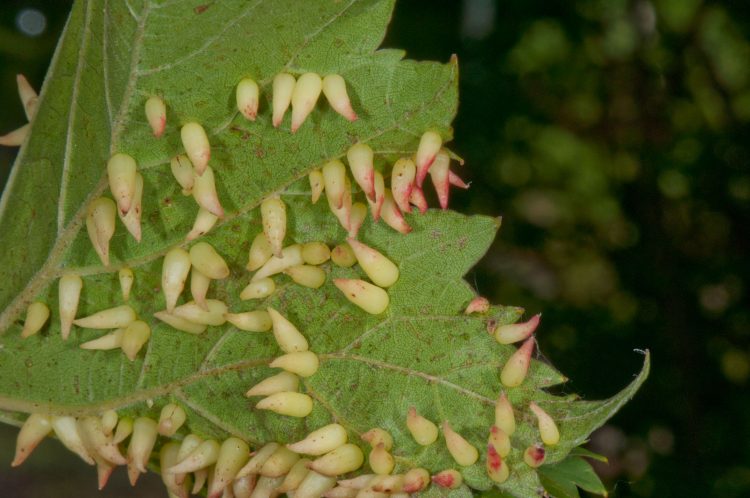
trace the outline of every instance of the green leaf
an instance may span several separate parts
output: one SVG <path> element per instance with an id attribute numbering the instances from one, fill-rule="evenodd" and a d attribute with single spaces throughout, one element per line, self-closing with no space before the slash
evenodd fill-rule
<path id="1" fill-rule="evenodd" d="M 347 427 L 354 443 L 363 431 L 380 426 L 393 434 L 397 472 L 419 465 L 433 472 L 456 466 L 441 440 L 427 447 L 417 446 L 404 426 L 409 405 L 435 422 L 447 420 L 483 453 L 500 385 L 498 374 L 516 347 L 500 345 L 486 331 L 489 323 L 510 324 L 523 314 L 520 308 L 495 306 L 485 315 L 462 314 L 475 293 L 462 278 L 489 247 L 499 226 L 499 220 L 444 211 L 406 215 L 414 231 L 406 237 L 368 218 L 358 237 L 399 264 L 401 279 L 389 289 L 390 309 L 378 316 L 368 315 L 347 301 L 331 282 L 334 277 L 366 277 L 358 267 L 344 269 L 326 262 L 327 283 L 318 291 L 301 287 L 284 275 L 275 277 L 278 291 L 262 302 L 241 302 L 238 297 L 251 275 L 244 269 L 250 242 L 261 230 L 259 202 L 278 192 L 287 205 L 289 222 L 285 244 L 322 240 L 333 246 L 347 237 L 323 201 L 312 206 L 306 174 L 328 160 L 343 157 L 351 143 L 369 143 L 386 178 L 395 158 L 413 154 L 423 131 L 435 129 L 448 141 L 457 104 L 457 64 L 405 61 L 401 50 L 377 50 L 394 6 L 391 0 L 309 1 L 286 0 L 226 1 L 212 3 L 85 0 L 76 2 L 45 81 L 31 134 L 20 152 L 0 206 L 0 232 L 5 250 L 0 255 L 0 421 L 17 423 L 33 412 L 78 416 L 116 409 L 120 414 L 157 417 L 163 405 L 174 401 L 185 408 L 189 417 L 178 438 L 191 431 L 207 437 L 239 436 L 255 446 L 271 441 L 290 442 L 333 420 Z M 248 388 L 274 372 L 267 364 L 281 353 L 271 334 L 242 332 L 226 324 L 196 336 L 179 332 L 152 317 L 165 306 L 160 284 L 162 256 L 172 247 L 183 245 L 198 209 L 191 197 L 183 197 L 169 170 L 169 158 L 182 151 L 178 127 L 190 120 L 201 122 L 209 133 L 219 195 L 227 214 L 204 238 L 229 262 L 231 277 L 211 284 L 210 296 L 225 301 L 233 312 L 273 306 L 299 327 L 321 359 L 321 369 L 301 386 L 315 401 L 313 413 L 302 420 L 253 409 L 257 400 L 242 395 Z M 648 375 L 648 355 L 642 372 L 624 391 L 607 401 L 587 402 L 553 396 L 543 389 L 564 382 L 565 377 L 544 362 L 534 360 L 524 385 L 507 391 L 519 422 L 508 461 L 512 475 L 499 489 L 512 496 L 531 496 L 542 486 L 537 472 L 523 464 L 522 452 L 540 439 L 527 405 L 535 400 L 557 420 L 563 439 L 546 453 L 548 463 L 560 462 L 632 397 Z M 132 363 L 119 351 L 84 351 L 77 346 L 104 332 L 76 328 L 67 342 L 60 339 L 56 280 L 66 271 L 83 275 L 84 285 L 78 317 L 122 303 L 116 271 L 126 265 L 135 271 L 135 283 L 130 303 L 153 330 L 148 345 Z M 105 161 L 116 151 L 135 156 L 145 180 L 142 243 L 136 243 L 119 224 L 111 245 L 111 266 L 102 267 L 82 226 L 88 203 L 107 192 Z M 270 125 L 270 81 L 279 71 L 343 74 L 360 120 L 350 124 L 321 102 L 296 135 L 289 132 L 289 115 L 278 130 Z M 234 110 L 234 84 L 249 75 L 261 84 L 261 112 L 256 122 L 248 122 Z M 19 334 L 26 306 L 35 299 L 47 302 L 53 317 L 41 334 L 21 340 Z M 168 126 L 163 138 L 155 140 L 143 116 L 144 101 L 157 93 L 168 105 Z M 481 490 L 493 488 L 482 459 L 462 471 L 466 485 Z"/>
<path id="2" fill-rule="evenodd" d="M 570 451 L 569 456 L 576 456 L 588 458 L 604 463 L 608 463 L 608 458 L 605 456 L 591 451 L 585 448 L 581 447 L 577 447 Z"/>
<path id="3" fill-rule="evenodd" d="M 540 479 L 545 488 L 553 497 L 560 498 L 575 497 L 579 496 L 576 487 L 598 495 L 607 496 L 607 490 L 591 466 L 585 459 L 578 457 L 570 457 L 558 463 L 550 465 L 544 465 L 539 468 Z"/>

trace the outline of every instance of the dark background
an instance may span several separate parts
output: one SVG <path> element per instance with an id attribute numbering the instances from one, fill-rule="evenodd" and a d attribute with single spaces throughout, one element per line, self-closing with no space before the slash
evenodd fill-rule
<path id="1" fill-rule="evenodd" d="M 632 402 L 592 439 L 591 448 L 610 457 L 610 465 L 596 467 L 616 497 L 750 497 L 750 398 L 746 395 L 750 368 L 750 312 L 747 293 L 750 198 L 749 150 L 750 94 L 750 2 L 685 0 L 486 0 L 432 1 L 400 0 L 385 46 L 405 48 L 409 58 L 445 61 L 455 52 L 460 61 L 461 101 L 452 148 L 467 160 L 460 174 L 473 185 L 469 193 L 455 193 L 453 207 L 463 212 L 503 215 L 503 228 L 491 251 L 468 277 L 493 302 L 520 305 L 545 315 L 537 337 L 547 358 L 572 380 L 565 389 L 590 399 L 608 397 L 628 383 L 643 361 L 633 349 L 651 349 L 654 363 L 650 379 Z M 70 3 L 66 1 L 3 1 L 0 11 L 0 131 L 10 130 L 25 122 L 15 89 L 15 73 L 22 72 L 39 88 Z M 95 496 L 95 472 L 49 441 L 20 470 L 9 471 L 15 428 L 0 427 L 0 495 L 18 497 Z M 132 497 L 121 470 L 103 495 Z M 0 148 L 0 178 L 7 177 L 16 149 Z M 39 26 L 20 14 L 28 8 L 37 8 L 47 22 L 41 34 L 33 35 Z M 155 476 L 149 476 L 151 487 L 139 483 L 138 496 L 165 496 Z"/>

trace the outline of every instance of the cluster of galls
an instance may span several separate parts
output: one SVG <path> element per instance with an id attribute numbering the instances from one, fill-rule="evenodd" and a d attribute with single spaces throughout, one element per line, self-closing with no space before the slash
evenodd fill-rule
<path id="1" fill-rule="evenodd" d="M 105 486 L 111 474 L 117 465 L 127 465 L 130 482 L 134 486 L 141 473 L 146 473 L 148 464 L 159 435 L 170 437 L 176 434 L 186 419 L 186 413 L 181 407 L 170 403 L 163 408 L 158 422 L 146 417 L 133 418 L 120 416 L 112 409 L 99 416 L 88 416 L 80 417 L 47 415 L 38 413 L 30 415 L 22 427 L 17 438 L 15 456 L 11 466 L 21 465 L 41 441 L 53 431 L 63 445 L 87 463 L 97 467 L 99 490 Z M 129 439 L 125 456 L 119 446 Z"/>
<path id="2" fill-rule="evenodd" d="M 337 482 L 336 477 L 360 469 L 365 459 L 361 449 L 348 441 L 345 428 L 331 423 L 294 444 L 269 443 L 251 454 L 246 442 L 232 437 L 221 443 L 191 434 L 160 447 L 161 474 L 171 496 L 186 497 L 190 473 L 194 475 L 193 494 L 208 484 L 208 497 L 231 496 L 260 498 L 285 492 L 299 498 L 337 498 L 402 496 L 420 491 L 430 483 L 453 489 L 462 484 L 462 475 L 457 469 L 446 469 L 431 477 L 425 468 L 394 475 L 393 438 L 384 430 L 376 427 L 361 436 L 372 446 L 368 460 L 373 473 Z M 322 242 L 284 245 L 287 222 L 286 207 L 278 194 L 265 199 L 260 206 L 263 230 L 252 242 L 246 268 L 255 273 L 239 297 L 244 300 L 267 298 L 276 290 L 273 276 L 283 272 L 299 285 L 317 289 L 325 283 L 327 273 L 321 266 L 329 260 L 345 268 L 358 263 L 371 282 L 358 279 L 334 279 L 334 283 L 348 300 L 370 314 L 382 314 L 390 304 L 387 289 L 399 279 L 399 267 L 378 251 L 355 239 L 369 208 L 352 200 L 352 187 L 345 164 L 333 159 L 309 174 L 313 204 L 325 193 L 330 208 L 350 237 L 332 250 Z M 153 315 L 175 329 L 195 334 L 228 322 L 243 331 L 262 332 L 271 331 L 283 354 L 269 364 L 283 370 L 248 389 L 247 397 L 264 396 L 255 406 L 285 416 L 304 417 L 311 413 L 314 399 L 299 391 L 299 377 L 309 377 L 317 372 L 320 361 L 296 326 L 272 307 L 232 314 L 224 302 L 207 297 L 211 281 L 229 277 L 231 271 L 222 257 L 209 243 L 198 242 L 187 250 L 175 246 L 164 257 L 161 282 L 167 308 Z M 159 423 L 144 417 L 133 420 L 109 411 L 101 417 L 62 417 L 33 414 L 21 428 L 14 465 L 20 464 L 41 439 L 53 430 L 63 443 L 87 462 L 97 465 L 101 488 L 115 466 L 127 464 L 132 483 L 144 471 L 159 434 L 172 437 L 185 420 L 185 411 L 172 403 L 163 409 Z M 389 190 L 381 173 L 374 168 L 374 153 L 368 145 L 357 142 L 346 153 L 352 177 L 364 194 L 372 216 L 404 234 L 412 230 L 402 215 L 416 206 L 422 214 L 428 207 L 421 187 L 429 172 L 442 208 L 447 208 L 449 186 L 468 187 L 449 169 L 450 159 L 437 132 L 424 132 L 414 157 L 401 158 L 393 165 Z M 102 196 L 88 207 L 86 223 L 91 243 L 105 266 L 109 264 L 109 242 L 115 230 L 116 214 L 136 240 L 141 241 L 140 223 L 143 181 L 134 158 L 118 152 L 107 163 L 109 185 L 114 201 Z M 59 281 L 61 334 L 66 340 L 73 326 L 115 330 L 80 346 L 85 349 L 122 349 L 131 361 L 150 337 L 150 328 L 125 304 L 76 320 L 79 299 L 83 283 L 79 275 L 65 274 Z M 191 121 L 180 128 L 185 153 L 171 159 L 171 171 L 186 195 L 192 195 L 200 209 L 187 238 L 188 242 L 207 233 L 224 214 L 209 163 L 212 149 L 203 126 Z M 313 109 L 322 90 L 335 110 L 351 121 L 356 120 L 341 76 L 307 73 L 297 79 L 284 72 L 273 81 L 273 125 L 278 128 L 288 107 L 292 106 L 291 132 L 295 132 Z M 521 385 L 527 374 L 535 343 L 532 335 L 539 322 L 538 314 L 527 322 L 490 328 L 501 345 L 525 341 L 502 368 L 501 382 L 507 389 Z M 514 411 L 505 393 L 496 403 L 495 422 L 490 429 L 485 459 L 488 476 L 499 484 L 508 479 L 510 470 L 506 461 L 515 427 Z M 551 417 L 533 402 L 528 406 L 537 419 L 542 443 L 527 448 L 523 459 L 531 468 L 543 464 L 546 445 L 557 445 L 560 433 Z M 446 447 L 459 467 L 475 465 L 480 452 L 444 420 L 442 430 Z M 405 424 L 418 445 L 433 445 L 439 437 L 438 427 L 411 407 L 407 412 Z M 246 77 L 236 87 L 237 109 L 246 119 L 255 120 L 258 108 L 258 84 Z M 155 137 L 163 135 L 166 123 L 166 105 L 160 97 L 150 97 L 144 108 Z M 31 303 L 22 334 L 25 338 L 38 332 L 51 315 L 44 302 Z M 37 96 L 20 77 L 19 89 L 30 120 L 33 114 Z M 118 272 L 124 301 L 128 300 L 134 280 L 133 271 L 125 267 Z M 467 307 L 465 313 L 485 313 L 490 307 L 486 299 L 477 296 Z M 177 305 L 189 277 L 193 300 Z M 117 446 L 130 437 L 126 459 Z M 27 134 L 28 126 L 15 133 Z"/>
<path id="3" fill-rule="evenodd" d="M 372 473 L 341 480 L 337 477 L 359 470 L 365 462 L 364 453 L 359 446 L 348 441 L 348 433 L 341 424 L 333 423 L 313 431 L 301 440 L 291 444 L 269 443 L 252 452 L 242 439 L 231 437 L 221 442 L 191 434 L 164 442 L 158 452 L 162 479 L 171 497 L 186 498 L 189 491 L 196 495 L 206 486 L 208 498 L 270 498 L 285 493 L 296 498 L 404 498 L 427 487 L 431 483 L 450 489 L 459 487 L 464 479 L 457 469 L 446 469 L 431 476 L 424 468 L 413 468 L 403 474 L 392 474 L 395 464 L 391 451 L 394 441 L 389 432 L 375 427 L 360 436 L 372 448 L 367 459 Z M 53 432 L 64 445 L 87 463 L 97 467 L 99 490 L 104 487 L 116 466 L 126 464 L 131 485 L 145 472 L 159 436 L 174 437 L 186 420 L 186 412 L 179 406 L 171 403 L 163 407 L 158 422 L 146 417 L 120 417 L 112 409 L 101 416 L 70 417 L 33 414 L 27 419 L 18 435 L 13 467 L 20 465 L 46 436 Z M 501 483 L 508 479 L 509 468 L 504 459 L 511 450 L 510 437 L 515 430 L 515 414 L 504 392 L 496 402 L 494 423 L 489 433 L 486 460 L 487 473 L 493 481 Z M 442 426 L 446 446 L 456 463 L 463 467 L 476 464 L 480 453 L 445 421 Z M 440 435 L 437 426 L 411 407 L 407 413 L 406 425 L 416 443 L 425 446 L 435 443 Z M 548 445 L 558 444 L 559 436 L 555 422 L 535 404 L 531 403 L 531 409 L 538 419 L 541 440 Z M 534 469 L 542 464 L 546 455 L 542 444 L 529 447 L 524 454 L 524 462 Z M 268 380 L 250 390 L 268 392 Z M 129 439 L 125 456 L 119 447 Z"/>

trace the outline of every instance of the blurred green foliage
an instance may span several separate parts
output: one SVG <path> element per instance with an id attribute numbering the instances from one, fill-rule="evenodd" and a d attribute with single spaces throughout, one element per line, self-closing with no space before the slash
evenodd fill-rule
<path id="1" fill-rule="evenodd" d="M 493 249 L 470 276 L 481 293 L 495 302 L 523 305 L 530 312 L 545 312 L 538 338 L 547 357 L 574 381 L 564 389 L 593 398 L 608 396 L 627 383 L 642 361 L 633 348 L 653 350 L 653 375 L 635 400 L 593 437 L 590 448 L 609 457 L 609 465 L 593 462 L 615 496 L 672 497 L 699 496 L 750 496 L 750 399 L 746 394 L 750 372 L 750 313 L 747 290 L 750 235 L 750 2 L 686 0 L 582 0 L 563 2 L 515 0 L 400 0 L 385 46 L 405 48 L 410 58 L 446 60 L 457 52 L 461 69 L 461 101 L 453 147 L 467 162 L 458 172 L 473 184 L 469 192 L 454 194 L 454 209 L 503 216 L 503 228 Z M 22 72 L 39 86 L 69 6 L 69 1 L 17 1 L 6 1 L 0 13 L 0 90 L 3 96 L 0 129 L 10 130 L 24 121 L 15 93 L 15 73 Z M 78 491 L 57 496 L 85 496 L 79 491 L 95 490 L 93 471 L 77 464 L 86 477 L 50 470 L 34 478 L 0 470 L 0 485 L 20 496 L 45 496 L 45 474 Z M 37 7 L 47 18 L 47 31 L 36 37 L 25 36 L 17 29 L 17 14 L 26 7 Z M 0 176 L 7 177 L 14 151 L 1 149 Z M 0 443 L 5 462 L 10 459 L 8 429 Z M 70 458 L 62 452 L 49 454 L 51 459 Z M 141 497 L 154 492 L 138 486 Z"/>

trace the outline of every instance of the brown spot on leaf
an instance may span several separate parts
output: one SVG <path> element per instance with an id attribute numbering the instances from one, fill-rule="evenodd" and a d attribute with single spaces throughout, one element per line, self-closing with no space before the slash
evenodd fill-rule
<path id="1" fill-rule="evenodd" d="M 209 8 L 212 6 L 212 3 L 208 3 L 210 4 L 205 4 L 199 5 L 194 8 L 195 15 L 199 15 L 203 13 Z"/>

